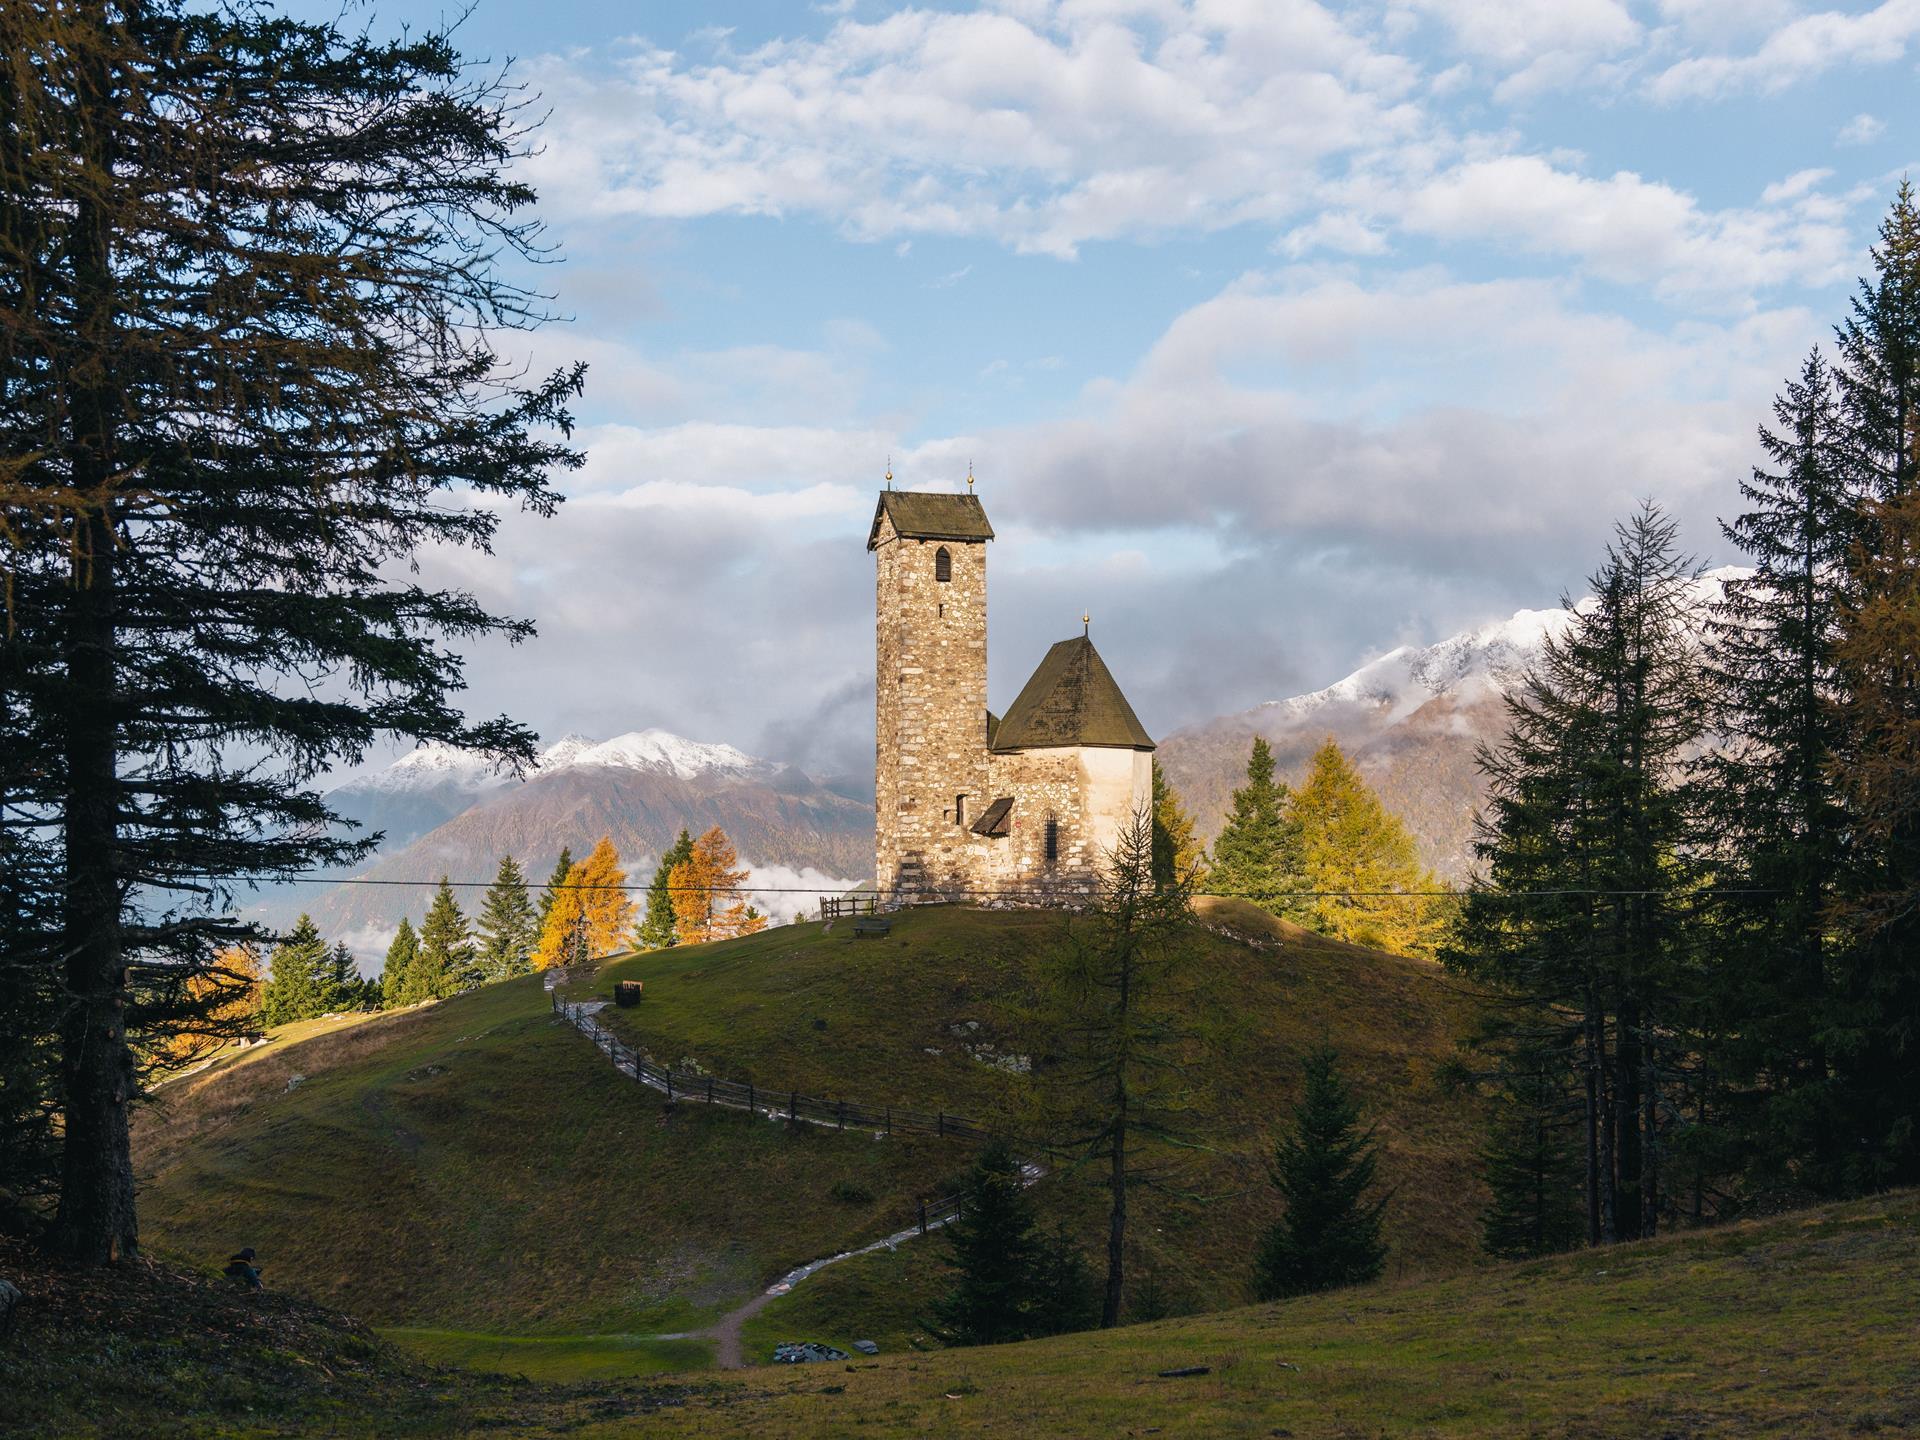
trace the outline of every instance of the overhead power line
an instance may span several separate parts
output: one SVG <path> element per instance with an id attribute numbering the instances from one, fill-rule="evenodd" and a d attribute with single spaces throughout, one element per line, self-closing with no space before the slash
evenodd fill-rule
<path id="1" fill-rule="evenodd" d="M 1331 890 L 1251 892 L 1196 890 L 1194 898 L 1231 898 L 1244 900 L 1343 898 L 1439 899 L 1492 898 L 1643 898 L 1673 894 L 1670 890 L 1651 888 L 1634 889 L 1584 888 L 1492 891 L 1456 887 L 1413 890 Z M 1059 898 L 1060 890 L 1041 888 L 928 887 L 913 893 L 972 898 Z M 664 888 L 673 892 L 723 894 L 790 894 L 821 895 L 831 893 L 820 886 L 781 886 L 744 884 L 733 886 L 669 885 Z M 492 889 L 494 881 L 415 880 L 361 877 L 309 882 L 313 883 L 434 889 L 445 883 L 451 888 Z M 652 884 L 563 883 L 531 886 L 527 889 L 644 892 L 652 891 Z M 1783 893 L 1774 888 L 1710 888 L 1685 891 L 1685 897 L 1765 896 Z"/>

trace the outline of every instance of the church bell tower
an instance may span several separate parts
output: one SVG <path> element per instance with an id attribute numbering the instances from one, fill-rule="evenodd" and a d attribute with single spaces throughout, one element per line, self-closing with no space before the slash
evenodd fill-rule
<path id="1" fill-rule="evenodd" d="M 989 799 L 986 674 L 986 545 L 994 536 L 969 478 L 968 494 L 884 490 L 879 497 L 868 544 L 876 559 L 876 886 L 881 894 L 913 898 L 960 898 L 980 880 L 974 851 L 983 843 L 968 828 Z"/>

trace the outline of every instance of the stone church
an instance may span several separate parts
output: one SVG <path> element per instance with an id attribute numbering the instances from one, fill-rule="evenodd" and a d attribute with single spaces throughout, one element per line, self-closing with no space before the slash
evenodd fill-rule
<path id="1" fill-rule="evenodd" d="M 1129 816 L 1151 803 L 1151 756 L 1155 747 L 1087 635 L 1055 643 L 1002 717 L 987 704 L 987 547 L 994 533 L 975 495 L 888 490 L 879 496 L 868 542 L 877 568 L 876 886 L 881 895 L 903 901 L 974 898 L 986 903 L 1040 902 L 1086 892 Z"/>

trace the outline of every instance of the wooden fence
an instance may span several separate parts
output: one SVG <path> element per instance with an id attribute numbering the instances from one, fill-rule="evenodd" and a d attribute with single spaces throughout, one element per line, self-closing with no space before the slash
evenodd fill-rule
<path id="1" fill-rule="evenodd" d="M 843 895 L 839 896 L 821 896 L 819 914 L 821 920 L 828 921 L 843 917 L 872 916 L 878 914 L 878 897 L 874 895 Z"/>
<path id="2" fill-rule="evenodd" d="M 557 993 L 552 996 L 552 1009 L 589 1037 L 619 1071 L 673 1099 L 744 1110 L 757 1115 L 843 1129 L 863 1129 L 888 1135 L 911 1134 L 984 1141 L 999 1134 L 978 1122 L 942 1112 L 930 1114 L 803 1095 L 795 1089 L 780 1090 L 657 1066 L 642 1056 L 595 1019 L 600 1006 L 562 1000 Z M 919 1201 L 916 1229 L 921 1234 L 950 1222 L 958 1213 L 962 1196 Z M 1025 1184 L 1032 1184 L 1045 1173 L 1045 1168 L 1031 1161 L 1021 1162 Z"/>

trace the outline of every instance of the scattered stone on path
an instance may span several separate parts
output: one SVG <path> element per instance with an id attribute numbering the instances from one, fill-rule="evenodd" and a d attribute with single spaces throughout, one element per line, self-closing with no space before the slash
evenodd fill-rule
<path id="1" fill-rule="evenodd" d="M 304 1082 L 305 1078 L 304 1074 L 295 1073 L 290 1076 L 286 1083 L 285 1090 L 288 1094 Z"/>
<path id="2" fill-rule="evenodd" d="M 870 1340 L 855 1340 L 852 1345 L 856 1351 L 868 1355 L 876 1355 L 880 1353 L 878 1345 Z"/>
<path id="3" fill-rule="evenodd" d="M 818 1342 L 787 1342 L 776 1346 L 772 1358 L 774 1363 L 785 1364 L 817 1363 L 831 1361 L 843 1361 L 849 1358 L 847 1354 L 835 1347 Z"/>

